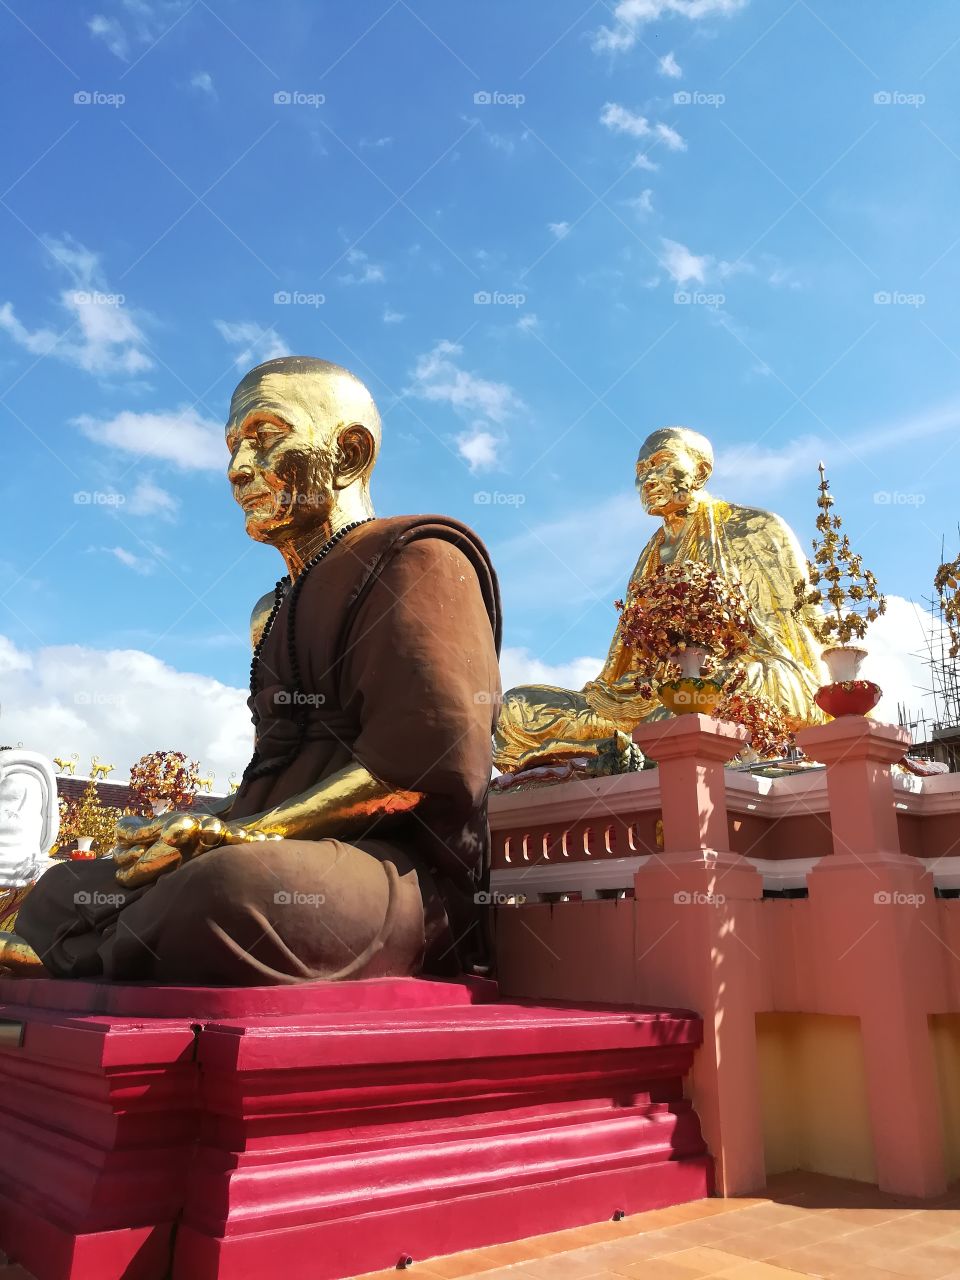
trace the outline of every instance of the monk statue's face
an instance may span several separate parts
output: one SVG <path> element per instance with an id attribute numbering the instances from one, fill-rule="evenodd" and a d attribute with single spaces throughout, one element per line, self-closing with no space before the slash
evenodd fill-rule
<path id="1" fill-rule="evenodd" d="M 280 547 L 329 528 L 348 490 L 364 486 L 376 451 L 371 431 L 351 418 L 356 389 L 344 384 L 345 371 L 330 372 L 284 368 L 281 360 L 248 373 L 233 394 L 225 435 L 230 457 L 228 475 L 234 497 L 245 513 L 246 532 L 255 540 Z"/>
<path id="2" fill-rule="evenodd" d="M 702 458 L 679 438 L 654 438 L 641 450 L 636 469 L 636 486 L 646 512 L 655 516 L 668 516 L 686 510 L 706 481 L 708 470 Z"/>

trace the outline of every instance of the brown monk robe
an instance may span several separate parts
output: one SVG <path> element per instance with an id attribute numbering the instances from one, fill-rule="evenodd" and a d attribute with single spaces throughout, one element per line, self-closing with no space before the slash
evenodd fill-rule
<path id="1" fill-rule="evenodd" d="M 486 797 L 491 771 L 491 737 L 499 706 L 499 603 L 496 579 L 483 545 L 468 528 L 441 516 L 379 518 L 353 529 L 304 576 L 296 601 L 295 635 L 290 635 L 291 592 L 284 598 L 260 655 L 258 688 L 249 700 L 256 730 L 256 752 L 228 814 L 231 822 L 279 805 L 355 760 L 389 788 L 424 793 L 421 804 L 401 817 L 377 821 L 356 839 L 285 840 L 223 846 L 199 855 L 145 887 L 124 890 L 116 881 L 113 860 L 65 864 L 46 873 L 21 910 L 17 929 L 55 976 L 246 985 L 427 973 L 446 976 L 481 967 L 488 961 L 476 897 L 488 875 Z"/>

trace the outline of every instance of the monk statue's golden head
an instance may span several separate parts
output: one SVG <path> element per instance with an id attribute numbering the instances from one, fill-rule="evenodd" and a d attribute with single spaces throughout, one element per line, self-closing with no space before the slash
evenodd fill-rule
<path id="1" fill-rule="evenodd" d="M 696 502 L 713 469 L 714 462 L 713 449 L 708 439 L 700 433 L 681 426 L 672 426 L 659 429 L 650 434 L 641 447 L 636 466 L 636 486 L 648 515 L 667 516 L 687 509 Z"/>
<path id="2" fill-rule="evenodd" d="M 254 539 L 283 549 L 286 544 L 372 514 L 369 486 L 381 439 L 381 418 L 368 388 L 350 370 L 314 357 L 292 356 L 270 360 L 247 372 L 233 393 L 225 437 L 230 455 L 228 474 L 235 498 L 245 513 L 247 534 Z"/>

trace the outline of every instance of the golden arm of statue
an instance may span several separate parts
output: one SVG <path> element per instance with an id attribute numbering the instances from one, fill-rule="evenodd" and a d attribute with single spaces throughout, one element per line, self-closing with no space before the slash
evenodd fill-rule
<path id="1" fill-rule="evenodd" d="M 196 856 L 221 845 L 262 842 L 281 839 L 355 838 L 367 832 L 375 822 L 379 828 L 414 809 L 424 797 L 421 792 L 397 790 L 382 782 L 355 760 L 316 786 L 290 798 L 274 808 L 233 822 L 223 822 L 213 815 L 167 815 L 154 819 L 122 819 L 118 826 L 118 848 L 112 853 L 118 866 L 117 880 L 127 888 L 139 887 Z"/>

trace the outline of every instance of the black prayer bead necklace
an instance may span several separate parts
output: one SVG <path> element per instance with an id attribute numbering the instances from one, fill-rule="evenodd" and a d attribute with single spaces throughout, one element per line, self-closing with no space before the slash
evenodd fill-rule
<path id="1" fill-rule="evenodd" d="M 262 653 L 284 600 L 290 595 L 287 642 L 292 681 L 291 700 L 295 706 L 298 725 L 298 743 L 283 760 L 271 764 L 269 769 L 259 769 L 260 763 L 259 752 L 255 749 L 250 763 L 244 773 L 244 781 L 263 772 L 271 772 L 283 767 L 299 753 L 306 720 L 306 703 L 301 694 L 299 664 L 296 651 L 295 632 L 296 610 L 299 596 L 310 570 L 320 563 L 346 535 L 356 528 L 370 522 L 374 516 L 349 523 L 338 530 L 302 568 L 292 586 L 289 575 L 285 575 L 275 584 L 273 605 L 254 649 L 250 669 L 250 690 L 252 699 L 260 692 L 260 666 Z"/>

